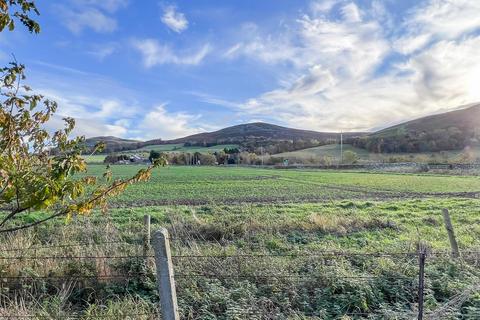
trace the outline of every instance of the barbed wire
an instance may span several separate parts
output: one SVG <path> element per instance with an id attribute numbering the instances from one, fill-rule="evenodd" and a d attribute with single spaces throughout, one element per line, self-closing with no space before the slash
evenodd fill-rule
<path id="1" fill-rule="evenodd" d="M 119 317 L 136 317 L 134 318 L 141 316 L 146 316 L 151 317 L 157 319 L 159 313 L 153 311 L 149 313 L 145 312 L 141 313 L 124 313 L 109 315 L 82 315 L 76 314 L 70 315 L 66 314 L 60 315 L 66 319 L 88 319 L 109 318 L 114 319 L 113 317 L 117 317 L 116 320 Z M 0 313 L 0 319 L 3 319 L 4 316 L 7 319 L 36 319 L 40 318 L 51 317 L 57 319 L 58 315 L 53 316 L 51 315 L 41 315 L 43 314 L 37 315 L 5 315 Z M 126 318 L 121 318 L 124 319 Z"/>
<path id="2" fill-rule="evenodd" d="M 48 280 L 53 280 L 57 279 L 64 280 L 78 280 L 99 279 L 104 280 L 108 279 L 125 278 L 137 276 L 143 276 L 148 275 L 148 273 L 136 272 L 129 272 L 124 274 L 102 275 L 94 275 L 90 276 L 84 275 L 62 275 L 54 276 L 56 275 L 40 276 L 31 276 L 27 275 L 23 276 L 4 276 L 0 275 L 0 280 L 13 280 L 24 279 L 33 280 L 37 279 Z M 0 286 L 2 284 L 0 281 Z"/>
<path id="3" fill-rule="evenodd" d="M 389 258 L 406 258 L 404 257 L 414 258 L 418 256 L 418 252 L 382 252 L 370 253 L 350 252 L 324 251 L 323 252 L 307 253 L 288 253 L 284 254 L 280 253 L 264 254 L 247 254 L 243 253 L 237 254 L 185 254 L 171 255 L 172 259 L 203 259 L 214 258 L 218 259 L 241 258 L 283 258 L 318 257 L 332 259 L 336 258 L 355 257 Z M 73 255 L 51 256 L 33 256 L 28 255 L 16 256 L 0 256 L 0 260 L 39 260 L 43 259 L 47 260 L 60 259 L 116 259 L 139 258 L 153 258 L 156 256 L 152 255 L 122 255 L 118 256 L 114 255 L 92 256 L 77 256 Z M 447 252 L 431 252 L 426 255 L 435 258 L 443 255 L 450 256 L 451 254 Z M 480 252 L 475 252 L 471 251 L 466 253 L 463 251 L 464 257 L 457 260 L 461 261 L 472 257 L 465 256 L 468 254 L 479 254 L 478 259 L 480 259 Z"/>
<path id="4" fill-rule="evenodd" d="M 1 252 L 27 251 L 34 250 L 50 249 L 57 248 L 81 247 L 84 246 L 98 246 L 110 244 L 122 244 L 129 245 L 142 244 L 144 243 L 140 240 L 131 241 L 123 240 L 117 240 L 117 241 L 95 242 L 96 243 L 88 242 L 83 242 L 72 244 L 66 244 L 39 246 L 30 247 L 22 248 L 14 248 L 4 249 L 0 251 Z"/>
<path id="5" fill-rule="evenodd" d="M 245 274 L 212 274 L 206 273 L 184 274 L 175 274 L 175 278 L 197 278 L 201 277 L 210 278 L 280 278 L 290 278 L 309 279 L 322 278 L 317 276 L 311 275 L 289 274 L 255 274 L 253 273 L 249 275 Z M 416 280 L 416 277 L 398 276 L 385 276 L 381 275 L 375 276 L 348 276 L 338 275 L 337 278 L 348 279 L 381 279 L 404 280 Z M 335 278 L 335 275 L 330 276 Z M 328 278 L 328 274 L 325 278 Z"/>
<path id="6" fill-rule="evenodd" d="M 132 258 L 141 259 L 154 258 L 154 255 L 126 255 L 124 256 L 25 256 L 3 257 L 0 256 L 0 260 L 41 260 L 70 259 L 74 259 L 78 260 L 85 259 L 127 259 Z"/>

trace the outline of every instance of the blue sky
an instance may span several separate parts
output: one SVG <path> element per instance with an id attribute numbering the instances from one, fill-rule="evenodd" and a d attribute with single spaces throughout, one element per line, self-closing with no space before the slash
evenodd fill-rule
<path id="1" fill-rule="evenodd" d="M 148 139 L 157 138 L 168 139 L 252 121 L 263 121 L 298 128 L 325 131 L 341 130 L 348 131 L 366 130 L 480 101 L 480 0 L 429 0 L 423 1 L 401 0 L 308 0 L 177 1 L 131 0 L 38 0 L 42 33 L 36 37 L 23 31 L 0 34 L 0 59 L 6 64 L 12 53 L 28 67 L 28 83 L 38 92 L 58 101 L 60 105 L 58 115 L 51 124 L 52 128 L 60 126 L 62 115 L 77 118 L 76 133 L 88 136 L 113 135 L 128 138 Z"/>

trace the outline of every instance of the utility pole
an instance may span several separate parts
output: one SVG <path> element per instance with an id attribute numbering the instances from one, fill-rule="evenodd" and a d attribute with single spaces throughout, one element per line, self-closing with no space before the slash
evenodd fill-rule
<path id="1" fill-rule="evenodd" d="M 343 131 L 341 131 L 340 136 L 340 145 L 341 159 L 340 163 L 343 164 Z"/>
<path id="2" fill-rule="evenodd" d="M 260 147 L 261 149 L 260 148 L 261 152 L 261 162 L 263 168 L 264 163 L 263 150 L 263 146 Z"/>

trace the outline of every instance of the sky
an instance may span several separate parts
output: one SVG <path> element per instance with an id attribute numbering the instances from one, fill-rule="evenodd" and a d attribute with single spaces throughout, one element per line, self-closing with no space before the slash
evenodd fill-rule
<path id="1" fill-rule="evenodd" d="M 32 35 L 19 28 L 14 32 L 3 31 L 0 35 L 0 59 L 4 66 L 13 55 L 27 66 L 27 82 L 34 90 L 59 103 L 58 113 L 49 126 L 53 129 L 60 126 L 65 115 L 77 119 L 76 133 L 87 137 L 112 135 L 119 137 L 145 140 L 154 138 L 169 139 L 244 123 L 262 121 L 295 128 L 322 131 L 358 131 L 373 130 L 403 121 L 480 101 L 480 0 L 241 0 L 164 1 L 150 0 L 37 0 L 42 31 L 39 35 Z"/>

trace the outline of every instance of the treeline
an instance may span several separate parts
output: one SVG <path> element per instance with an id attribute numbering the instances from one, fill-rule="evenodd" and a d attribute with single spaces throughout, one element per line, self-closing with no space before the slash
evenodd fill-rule
<path id="1" fill-rule="evenodd" d="M 264 139 L 247 139 L 240 141 L 230 141 L 202 142 L 191 141 L 183 143 L 185 147 L 195 146 L 196 147 L 210 147 L 227 143 L 232 144 L 238 144 L 242 150 L 260 155 L 263 154 L 275 154 L 300 150 L 330 144 L 336 141 L 332 139 L 319 140 L 315 139 L 300 139 L 286 140 Z"/>
<path id="2" fill-rule="evenodd" d="M 357 138 L 347 139 L 347 143 L 351 144 L 356 147 L 362 148 L 374 153 L 405 153 L 428 152 L 434 152 L 450 150 L 460 150 L 468 146 L 478 144 L 479 140 L 478 134 L 473 130 L 462 130 L 456 127 L 450 127 L 446 129 L 434 129 L 428 132 L 422 131 L 407 131 L 405 128 L 401 127 L 394 132 L 388 132 L 388 134 L 376 133 L 378 134 Z"/>
<path id="3" fill-rule="evenodd" d="M 226 149 L 218 152 L 208 153 L 203 153 L 197 152 L 193 153 L 183 152 L 179 153 L 173 152 L 163 153 L 154 151 L 150 151 L 149 160 L 152 161 L 161 157 L 167 160 L 169 164 L 176 165 L 228 165 L 237 164 L 258 165 L 262 165 L 262 156 L 247 152 L 238 150 L 236 147 L 231 149 Z M 269 158 L 268 154 L 263 156 L 264 161 Z"/>

